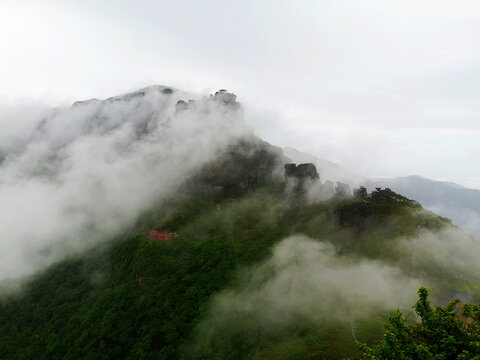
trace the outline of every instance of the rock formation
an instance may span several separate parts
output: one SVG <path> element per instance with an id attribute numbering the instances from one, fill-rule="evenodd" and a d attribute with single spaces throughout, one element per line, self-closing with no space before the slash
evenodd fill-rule
<path id="1" fill-rule="evenodd" d="M 355 197 L 359 199 L 364 200 L 366 199 L 368 195 L 367 190 L 364 186 L 359 187 L 361 188 L 355 189 L 353 191 L 354 198 Z"/>
<path id="2" fill-rule="evenodd" d="M 351 189 L 349 185 L 341 182 L 337 182 L 337 184 L 335 188 L 335 193 L 337 197 L 343 198 L 350 197 L 352 193 L 351 194 Z"/>
<path id="3" fill-rule="evenodd" d="M 217 104 L 230 110 L 237 110 L 241 108 L 241 104 L 235 100 L 238 98 L 235 94 L 227 92 L 225 89 L 221 89 L 213 95 L 211 94 L 207 97 L 202 98 L 198 100 L 188 100 L 188 102 L 183 100 L 179 100 L 176 104 L 176 112 L 200 108 L 204 110 L 209 106 L 213 104 Z"/>
<path id="4" fill-rule="evenodd" d="M 320 178 L 315 165 L 311 163 L 308 163 L 297 165 L 293 163 L 289 163 L 284 165 L 285 171 L 285 178 L 296 178 L 302 180 L 308 179 L 317 180 Z"/>

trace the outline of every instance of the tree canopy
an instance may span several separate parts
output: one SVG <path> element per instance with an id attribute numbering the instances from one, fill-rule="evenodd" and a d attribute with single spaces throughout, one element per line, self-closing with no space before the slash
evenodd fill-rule
<path id="1" fill-rule="evenodd" d="M 358 344 L 363 354 L 362 359 L 398 359 L 445 360 L 449 359 L 468 360 L 480 360 L 480 305 L 468 304 L 461 304 L 459 299 L 452 300 L 448 305 L 432 307 L 430 303 L 428 290 L 422 287 L 418 291 L 419 298 L 414 307 L 419 321 L 411 323 L 399 310 L 391 316 L 381 339 L 374 345 L 370 347 L 364 344 Z"/>

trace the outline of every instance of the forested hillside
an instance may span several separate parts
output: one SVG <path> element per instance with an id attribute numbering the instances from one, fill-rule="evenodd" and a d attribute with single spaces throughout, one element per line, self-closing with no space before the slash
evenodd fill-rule
<path id="1" fill-rule="evenodd" d="M 119 237 L 86 253 L 59 262 L 31 278 L 20 293 L 3 295 L 0 310 L 0 359 L 337 359 L 358 357 L 360 353 L 355 340 L 371 344 L 381 336 L 388 315 L 398 307 L 410 312 L 418 286 L 427 286 L 438 304 L 458 293 L 478 300 L 478 265 L 471 266 L 471 251 L 479 247 L 447 220 L 423 209 L 417 204 L 395 193 L 391 197 L 369 196 L 363 199 L 333 196 L 328 199 L 312 198 L 308 189 L 312 184 L 296 182 L 292 185 L 283 177 L 283 166 L 287 160 L 280 150 L 252 136 L 231 145 L 219 157 L 179 184 L 176 194 L 152 207 L 141 215 L 128 238 Z M 149 230 L 160 227 L 176 232 L 176 238 L 168 241 L 148 240 Z"/>

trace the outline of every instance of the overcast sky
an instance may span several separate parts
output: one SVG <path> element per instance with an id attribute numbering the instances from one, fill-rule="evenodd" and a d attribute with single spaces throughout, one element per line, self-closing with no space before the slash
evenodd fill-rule
<path id="1" fill-rule="evenodd" d="M 354 171 L 369 176 L 398 176 L 417 174 L 437 179 L 452 180 L 471 187 L 480 187 L 480 1 L 367 1 L 227 1 L 186 1 L 44 0 L 40 1 L 0 0 L 0 104 L 42 103 L 51 106 L 64 105 L 76 100 L 95 97 L 103 98 L 154 84 L 164 84 L 190 91 L 213 91 L 224 87 L 236 93 L 246 107 L 248 118 L 260 136 L 277 145 L 291 146 L 340 163 Z"/>

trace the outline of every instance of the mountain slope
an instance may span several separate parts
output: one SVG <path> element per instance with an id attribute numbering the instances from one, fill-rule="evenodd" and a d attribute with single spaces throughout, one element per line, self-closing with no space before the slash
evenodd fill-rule
<path id="1" fill-rule="evenodd" d="M 391 179 L 378 179 L 366 184 L 372 188 L 377 186 L 382 187 L 388 187 L 411 198 L 417 199 L 427 208 L 453 220 L 458 225 L 476 237 L 480 239 L 480 190 L 468 189 L 453 183 L 436 181 L 419 176 L 410 176 Z"/>
<path id="2" fill-rule="evenodd" d="M 421 202 L 424 207 L 442 216 L 452 219 L 454 223 L 470 233 L 480 240 L 480 190 L 473 189 L 469 189 L 455 183 L 438 181 L 419 176 L 412 176 L 392 178 L 375 179 L 351 173 L 340 165 L 296 149 L 287 147 L 283 149 L 285 154 L 295 162 L 310 162 L 316 165 L 323 180 L 327 180 L 344 182 L 357 187 L 362 185 L 367 187 L 370 191 L 375 189 L 375 187 L 387 187 L 410 198 Z"/>
<path id="3" fill-rule="evenodd" d="M 178 186 L 206 163 L 239 139 L 252 136 L 252 131 L 243 121 L 241 105 L 233 99 L 223 99 L 228 93 L 220 92 L 210 97 L 186 97 L 185 93 L 168 87 L 155 86 L 101 101 L 89 101 L 51 110 L 10 142 L 3 143 L 4 133 L 0 134 L 0 142 L 6 154 L 0 166 L 0 280 L 31 274 L 66 254 L 83 251 L 129 231 L 140 214 L 155 203 L 175 192 Z"/>
<path id="4" fill-rule="evenodd" d="M 190 146 L 208 146 L 204 133 L 217 134 L 228 128 L 229 136 L 225 142 L 216 142 L 215 153 L 179 174 L 174 169 L 191 163 L 191 159 L 173 156 L 174 163 L 149 161 L 145 171 L 128 178 L 134 182 L 114 205 L 119 208 L 113 214 L 129 214 L 127 231 L 120 223 L 121 231 L 110 233 L 104 239 L 58 260 L 41 272 L 27 279 L 22 293 L 0 293 L 0 359 L 338 359 L 358 356 L 355 339 L 371 343 L 382 334 L 385 315 L 399 307 L 408 311 L 420 284 L 428 286 L 439 304 L 452 294 L 464 294 L 475 300 L 480 299 L 479 243 L 447 221 L 395 192 L 373 193 L 363 199 L 341 197 L 338 193 L 321 201 L 310 198 L 311 189 L 323 186 L 314 179 L 284 177 L 283 165 L 289 160 L 280 149 L 263 141 L 236 124 L 239 109 L 235 102 L 232 120 L 231 96 L 221 91 L 219 96 L 195 102 L 180 102 L 170 122 L 195 127 L 186 133 L 197 141 L 180 136 L 172 139 L 186 141 Z M 177 235 L 170 241 L 149 240 L 149 230 L 163 228 Z M 154 132 L 154 141 L 170 141 L 163 131 L 135 133 L 133 139 L 148 137 Z M 151 184 L 169 184 L 166 188 L 152 186 L 146 193 L 134 185 L 137 180 L 143 185 L 142 176 L 152 180 Z M 121 212 L 133 199 L 143 204 L 137 212 Z M 91 230 L 77 234 L 77 241 L 92 241 L 89 235 L 99 235 Z M 188 151 L 179 154 L 195 156 Z"/>
<path id="5" fill-rule="evenodd" d="M 283 358 L 315 357 L 340 358 L 356 354 L 350 321 L 354 321 L 355 335 L 363 341 L 372 341 L 382 331 L 383 314 L 405 303 L 386 295 L 397 286 L 405 296 L 411 290 L 413 297 L 419 281 L 427 282 L 438 296 L 449 290 L 467 290 L 477 297 L 473 280 L 458 273 L 458 265 L 439 266 L 437 260 L 423 256 L 415 264 L 416 276 L 411 276 L 411 243 L 405 239 L 416 238 L 418 214 L 422 217 L 422 228 L 426 235 L 449 227 L 449 223 L 409 203 L 338 201 L 309 204 L 304 193 L 287 193 L 282 180 L 271 176 L 279 155 L 275 149 L 255 142 L 232 148 L 221 160 L 205 167 L 185 188 L 186 198 L 163 203 L 143 215 L 137 227 L 147 229 L 162 225 L 174 230 L 179 237 L 171 243 L 147 240 L 145 233 L 55 265 L 33 280 L 21 298 L 3 303 L 0 313 L 0 358 L 73 359 L 151 359 L 192 358 L 268 359 L 282 354 Z M 252 168 L 265 174 L 248 188 L 244 186 L 243 174 Z M 354 275 L 364 284 L 345 297 L 352 287 L 347 284 Z M 382 303 L 372 303 L 368 296 L 374 283 Z M 233 177 L 222 171 L 227 166 L 238 167 L 247 166 Z M 269 317 L 264 318 L 267 308 L 280 316 L 272 325 Z M 282 240 L 297 233 L 305 234 L 310 238 Z M 258 145 L 272 155 L 253 150 Z M 331 274 L 318 280 L 314 274 Z M 258 297 L 263 301 L 252 303 L 247 300 Z M 387 292 L 378 288 L 392 284 Z M 218 323 L 218 319 L 228 319 L 227 323 Z"/>

